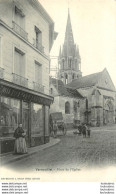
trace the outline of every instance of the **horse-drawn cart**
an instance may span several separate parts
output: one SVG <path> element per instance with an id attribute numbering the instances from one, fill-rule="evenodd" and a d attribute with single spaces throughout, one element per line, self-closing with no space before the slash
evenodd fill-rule
<path id="1" fill-rule="evenodd" d="M 54 112 L 56 113 L 51 113 L 49 118 L 50 130 L 52 134 L 53 128 L 53 123 L 55 123 L 56 121 L 58 128 L 57 134 L 59 134 L 59 133 L 63 135 L 66 135 L 66 129 L 63 119 L 62 112 Z"/>

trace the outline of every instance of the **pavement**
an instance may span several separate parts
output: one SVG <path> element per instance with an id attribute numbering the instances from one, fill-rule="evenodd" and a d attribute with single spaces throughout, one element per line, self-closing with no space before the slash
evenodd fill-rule
<path id="1" fill-rule="evenodd" d="M 50 137 L 50 142 L 39 146 L 28 148 L 28 153 L 26 154 L 20 155 L 16 155 L 12 153 L 5 154 L 1 156 L 0 157 L 0 166 L 2 166 L 6 164 L 12 163 L 19 160 L 29 157 L 30 155 L 34 155 L 34 154 L 38 153 L 38 152 L 53 146 L 57 144 L 61 141 L 59 138 L 56 138 Z M 109 126 L 105 127 L 107 126 L 97 127 L 91 127 L 91 131 L 103 131 L 112 130 L 116 130 L 116 125 L 111 125 L 113 126 Z M 68 130 L 67 131 L 66 137 L 67 136 L 74 136 L 74 133 L 73 132 L 78 130 L 76 129 L 70 129 Z"/>
<path id="2" fill-rule="evenodd" d="M 30 157 L 28 156 L 33 155 L 37 153 L 38 153 L 38 152 L 50 147 L 55 145 L 59 143 L 60 141 L 60 139 L 56 138 L 54 138 L 50 137 L 50 139 L 49 143 L 48 143 L 34 147 L 28 148 L 28 153 L 26 154 L 18 155 L 11 153 L 2 155 L 1 157 L 0 155 L 0 166 L 5 166 L 3 165 L 11 163 L 17 161 L 18 161 L 25 158 Z"/>

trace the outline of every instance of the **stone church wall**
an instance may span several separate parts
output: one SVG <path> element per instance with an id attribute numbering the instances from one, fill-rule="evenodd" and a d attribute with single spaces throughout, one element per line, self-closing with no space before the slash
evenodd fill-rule
<path id="1" fill-rule="evenodd" d="M 80 99 L 74 98 L 63 96 L 55 96 L 54 98 L 54 102 L 50 107 L 50 113 L 57 112 L 62 112 L 64 121 L 65 125 L 66 123 L 67 128 L 69 128 L 73 126 L 74 121 L 75 117 L 74 108 L 74 102 L 76 102 L 80 104 L 77 110 L 77 115 L 78 119 L 82 122 L 80 123 L 84 122 L 85 118 L 84 111 L 85 113 L 85 99 Z M 70 103 L 70 114 L 66 114 L 65 111 L 65 103 L 68 102 Z"/>

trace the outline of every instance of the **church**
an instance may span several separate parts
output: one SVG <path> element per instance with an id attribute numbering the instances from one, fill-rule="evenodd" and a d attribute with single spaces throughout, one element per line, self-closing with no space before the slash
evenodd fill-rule
<path id="1" fill-rule="evenodd" d="M 81 59 L 78 46 L 75 44 L 73 34 L 70 16 L 69 9 L 68 11 L 68 15 L 65 35 L 64 42 L 62 48 L 60 47 L 58 62 L 60 67 L 58 74 L 58 78 L 50 78 L 50 93 L 54 98 L 54 102 L 51 106 L 50 113 L 57 112 L 62 112 L 64 120 L 64 122 L 70 126 L 76 122 L 89 123 L 93 126 L 101 126 L 115 123 L 115 87 L 108 72 L 106 68 L 100 72 L 99 72 L 85 76 L 82 76 L 81 67 Z"/>

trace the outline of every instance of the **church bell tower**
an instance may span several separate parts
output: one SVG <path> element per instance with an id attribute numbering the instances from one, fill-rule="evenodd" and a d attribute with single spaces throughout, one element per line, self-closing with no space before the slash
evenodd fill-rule
<path id="1" fill-rule="evenodd" d="M 81 69 L 81 60 L 79 52 L 79 49 L 74 42 L 73 34 L 72 29 L 70 16 L 69 9 L 68 10 L 68 15 L 66 29 L 64 43 L 61 50 L 61 46 L 60 48 L 58 62 L 59 60 L 59 68 L 60 66 L 59 73 L 59 79 L 63 81 L 65 85 L 69 83 L 73 80 L 78 78 L 82 76 Z"/>

